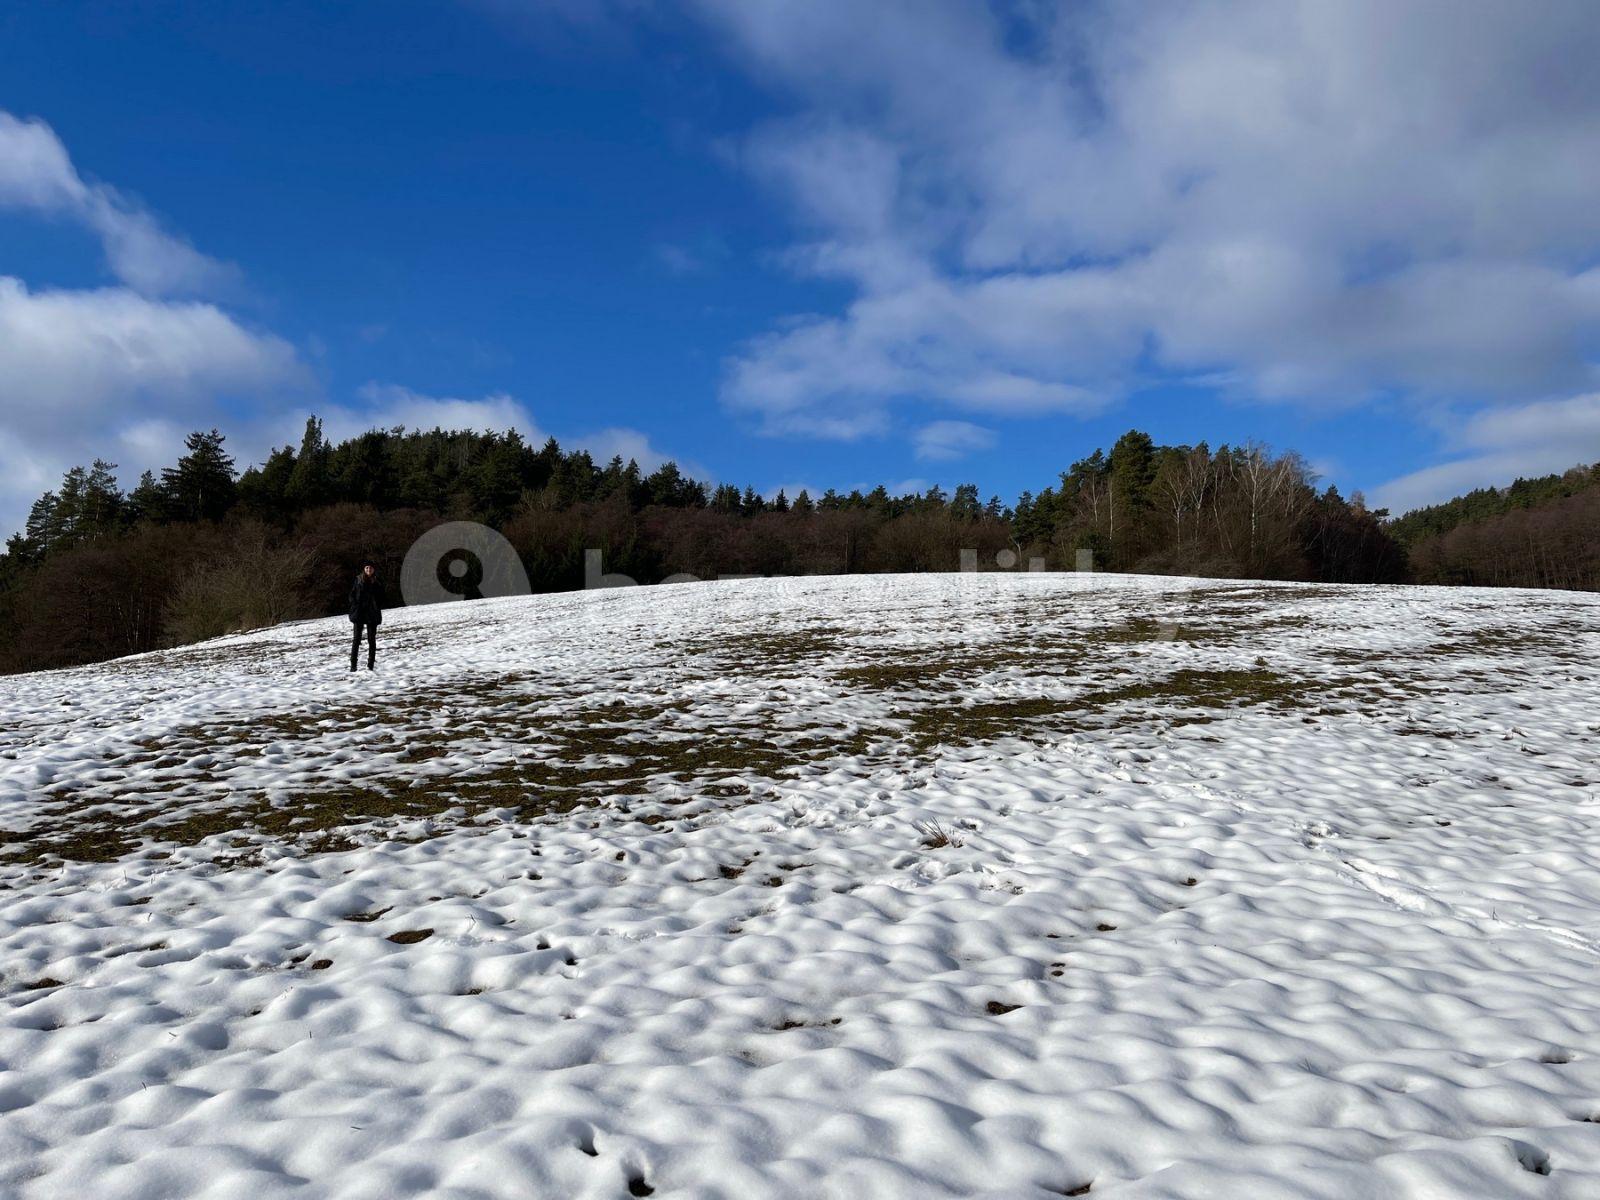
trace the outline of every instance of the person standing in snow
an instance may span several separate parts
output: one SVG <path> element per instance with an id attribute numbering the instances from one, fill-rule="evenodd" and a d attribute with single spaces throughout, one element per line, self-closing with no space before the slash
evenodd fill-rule
<path id="1" fill-rule="evenodd" d="M 356 671 L 364 627 L 368 646 L 368 670 L 375 670 L 376 640 L 377 627 L 382 621 L 383 588 L 377 577 L 375 565 L 367 560 L 356 578 L 351 590 L 349 614 L 354 630 L 350 659 L 350 671 Z"/>

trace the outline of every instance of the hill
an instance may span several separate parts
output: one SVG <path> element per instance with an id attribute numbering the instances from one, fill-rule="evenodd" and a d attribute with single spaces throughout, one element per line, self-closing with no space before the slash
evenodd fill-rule
<path id="1" fill-rule="evenodd" d="M 346 624 L 315 620 L 93 666 L 12 678 L 0 703 L 0 964 L 0 1191 L 21 1196 L 882 1197 L 1590 1195 L 1600 1193 L 1600 850 L 1595 763 L 1600 598 L 1579 594 L 996 573 L 749 581 L 566 594 L 398 610 L 385 625 L 377 673 L 346 673 Z"/>
<path id="2" fill-rule="evenodd" d="M 0 553 L 0 673 L 79 665 L 299 618 L 340 614 L 352 574 L 369 558 L 392 580 L 411 546 L 442 521 L 468 520 L 492 526 L 510 541 L 533 593 L 583 589 L 589 552 L 600 550 L 609 569 L 650 584 L 687 573 L 703 578 L 952 571 L 972 552 L 985 571 L 1001 560 L 1074 570 L 1086 552 L 1099 570 L 1347 582 L 1400 582 L 1404 555 L 1360 499 L 1314 488 L 1315 477 L 1293 451 L 1275 455 L 1262 446 L 1159 445 L 1136 429 L 1062 471 L 1056 485 L 1021 494 L 1012 508 L 995 496 L 984 502 L 975 483 L 892 495 L 886 486 L 769 497 L 726 483 L 712 488 L 665 462 L 648 475 L 619 456 L 603 465 L 550 439 L 537 449 L 514 432 L 374 430 L 332 445 L 311 417 L 298 450 L 287 445 L 239 475 L 220 431 L 192 433 L 178 462 L 124 494 L 110 462 L 74 468 L 32 505 L 26 528 Z"/>
<path id="3" fill-rule="evenodd" d="M 1478 489 L 1438 505 L 1414 510 L 1389 524 L 1388 533 L 1407 548 L 1412 579 L 1422 583 L 1600 590 L 1600 466 L 1577 466 L 1565 472 L 1532 479 L 1518 479 L 1507 487 Z"/>

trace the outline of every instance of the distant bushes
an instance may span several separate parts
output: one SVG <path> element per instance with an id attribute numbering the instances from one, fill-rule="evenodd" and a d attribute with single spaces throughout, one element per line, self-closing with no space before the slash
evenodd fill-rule
<path id="1" fill-rule="evenodd" d="M 165 526 L 141 524 L 116 537 L 104 537 L 62 549 L 31 568 L 13 575 L 0 603 L 5 609 L 3 663 L 12 670 L 85 663 L 153 649 L 164 644 L 169 604 L 190 565 L 223 545 L 222 532 L 213 525 Z"/>
<path id="2" fill-rule="evenodd" d="M 180 578 L 165 606 L 163 629 L 167 642 L 186 643 L 319 614 L 307 587 L 315 557 L 308 545 L 285 539 L 275 540 L 264 526 L 251 521 L 237 528 L 224 549 Z"/>

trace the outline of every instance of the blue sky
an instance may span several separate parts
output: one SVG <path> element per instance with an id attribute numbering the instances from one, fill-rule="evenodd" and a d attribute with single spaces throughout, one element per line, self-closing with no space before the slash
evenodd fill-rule
<path id="1" fill-rule="evenodd" d="M 440 3 L 29 3 L 0 10 L 0 514 L 8 528 L 67 465 L 102 454 L 132 473 L 171 460 L 185 430 L 220 423 L 245 463 L 290 439 L 313 410 L 338 434 L 393 422 L 505 426 L 767 489 L 970 481 L 1009 500 L 1134 425 L 1168 442 L 1259 440 L 1300 451 L 1331 482 L 1397 508 L 1599 457 L 1600 207 L 1600 14 L 1588 3 L 1481 7 L 1250 2 L 1135 6 L 729 0 Z"/>

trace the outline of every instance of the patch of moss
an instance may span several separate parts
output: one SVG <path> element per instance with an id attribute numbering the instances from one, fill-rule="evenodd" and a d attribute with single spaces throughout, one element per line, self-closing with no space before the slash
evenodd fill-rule
<path id="1" fill-rule="evenodd" d="M 418 729 L 415 723 L 433 715 L 423 704 L 385 710 L 383 728 L 396 730 L 394 749 L 370 748 L 371 777 L 337 787 L 296 793 L 183 791 L 189 777 L 179 773 L 170 792 L 161 788 L 167 771 L 187 771 L 192 758 L 148 745 L 153 762 L 126 764 L 127 771 L 155 772 L 150 796 L 131 803 L 95 803 L 64 790 L 43 810 L 35 829 L 9 835 L 0 862 L 115 861 L 147 841 L 154 847 L 193 846 L 214 838 L 226 844 L 218 861 L 234 867 L 259 862 L 266 843 L 277 843 L 307 854 L 350 850 L 373 836 L 395 839 L 395 824 L 458 811 L 466 821 L 495 810 L 529 821 L 617 796 L 648 793 L 662 783 L 705 783 L 704 794 L 730 800 L 749 795 L 748 778 L 771 777 L 836 756 L 865 752 L 875 739 L 871 732 L 817 729 L 776 735 L 759 718 L 706 730 L 693 722 L 694 708 L 684 701 L 619 703 L 576 709 L 524 694 L 520 699 L 473 709 L 465 719 L 448 727 Z M 178 731 L 170 739 L 236 755 L 245 741 L 308 741 L 360 727 L 361 714 L 342 712 L 333 718 L 315 714 L 271 714 L 252 724 Z M 445 758 L 480 740 L 516 747 L 516 759 L 467 764 L 451 775 L 398 774 L 394 768 Z M 480 695 L 514 696 L 504 680 L 474 685 Z"/>
<path id="2" fill-rule="evenodd" d="M 1315 681 L 1294 680 L 1267 669 L 1239 670 L 1181 670 L 1159 678 L 1086 693 L 1071 698 L 1031 697 L 985 701 L 966 705 L 929 708 L 906 714 L 913 740 L 922 747 L 990 741 L 1007 736 L 1032 736 L 1049 729 L 1103 727 L 1127 705 L 1168 707 L 1174 720 L 1190 722 L 1207 719 L 1181 710 L 1198 708 L 1213 709 L 1257 705 L 1285 708 L 1305 705 L 1307 694 L 1323 686 Z"/>

